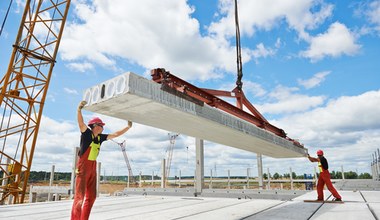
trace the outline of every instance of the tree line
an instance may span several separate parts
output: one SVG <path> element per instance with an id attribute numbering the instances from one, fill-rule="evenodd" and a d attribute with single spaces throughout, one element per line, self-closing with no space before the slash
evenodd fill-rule
<path id="1" fill-rule="evenodd" d="M 30 171 L 29 181 L 30 183 L 42 181 L 50 181 L 50 172 L 42 171 Z M 368 173 L 364 173 L 358 174 L 352 171 L 344 172 L 345 179 L 372 179 L 372 176 Z M 71 181 L 71 172 L 54 172 L 54 181 Z M 101 180 L 112 181 L 126 181 L 128 176 L 101 176 Z M 271 175 L 271 179 L 290 179 L 290 174 L 284 174 L 282 175 L 277 172 Z M 298 175 L 294 172 L 292 172 L 292 179 L 304 179 L 311 178 L 313 177 L 309 174 Z M 331 179 L 342 179 L 342 172 L 337 171 L 333 171 L 329 173 L 331 174 Z M 142 175 L 142 180 L 151 180 L 151 175 Z M 182 179 L 187 179 L 194 178 L 193 176 L 183 176 Z M 264 172 L 263 177 L 264 179 L 268 179 L 268 174 Z M 247 178 L 240 176 L 232 176 L 229 178 Z M 156 180 L 162 178 L 156 175 L 154 178 Z M 0 170 L 0 177 L 3 177 L 3 172 Z M 139 178 L 139 176 L 134 176 L 135 180 Z M 174 179 L 178 179 L 177 175 Z M 226 176 L 222 178 L 227 178 Z"/>
<path id="2" fill-rule="evenodd" d="M 348 172 L 344 172 L 344 178 L 347 179 L 372 179 L 372 175 L 368 173 L 364 173 L 358 174 L 356 172 L 350 171 Z M 271 178 L 276 179 L 290 179 L 290 174 L 285 174 L 281 175 L 277 172 L 273 174 L 273 177 L 271 174 Z M 305 179 L 312 178 L 310 174 L 306 175 L 307 174 L 299 175 L 298 175 L 294 172 L 292 172 L 292 178 L 295 179 Z M 331 179 L 342 179 L 342 172 L 336 171 L 332 171 L 331 173 L 330 171 Z M 264 179 L 268 179 L 268 174 L 264 172 L 263 177 Z"/>

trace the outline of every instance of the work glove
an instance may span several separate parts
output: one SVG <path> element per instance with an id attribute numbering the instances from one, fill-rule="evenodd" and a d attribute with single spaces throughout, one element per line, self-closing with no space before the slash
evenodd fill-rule
<path id="1" fill-rule="evenodd" d="M 82 101 L 79 103 L 78 110 L 80 110 L 88 103 L 86 101 Z"/>

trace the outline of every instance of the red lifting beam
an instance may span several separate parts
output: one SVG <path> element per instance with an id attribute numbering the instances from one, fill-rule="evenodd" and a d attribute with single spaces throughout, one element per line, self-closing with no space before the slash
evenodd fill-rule
<path id="1" fill-rule="evenodd" d="M 281 137 L 291 141 L 296 145 L 300 147 L 303 147 L 299 142 L 294 140 L 287 137 L 285 131 L 269 123 L 258 111 L 247 99 L 244 94 L 243 91 L 236 88 L 230 92 L 217 90 L 199 88 L 173 75 L 169 72 L 162 68 L 152 69 L 151 72 L 152 80 L 163 85 L 163 88 L 169 88 L 175 91 L 186 95 L 196 100 L 201 103 L 205 103 L 209 105 L 217 108 L 251 123 L 261 128 L 271 132 Z M 218 96 L 231 97 L 235 97 L 237 101 L 237 106 L 232 105 L 229 103 L 217 97 Z M 243 110 L 244 105 L 252 114 L 249 113 Z"/>

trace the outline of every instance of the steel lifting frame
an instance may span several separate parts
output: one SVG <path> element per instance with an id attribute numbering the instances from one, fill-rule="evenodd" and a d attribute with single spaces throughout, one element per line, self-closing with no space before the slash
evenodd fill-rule
<path id="1" fill-rule="evenodd" d="M 231 91 L 225 91 L 201 88 L 199 88 L 181 79 L 162 68 L 158 68 L 151 70 L 151 74 L 152 80 L 162 85 L 162 89 L 174 93 L 178 95 L 191 97 L 195 103 L 201 104 L 205 103 L 211 106 L 222 110 L 226 112 L 251 123 L 261 128 L 293 142 L 297 146 L 303 148 L 303 145 L 297 141 L 287 137 L 285 131 L 269 123 L 261 114 L 248 100 L 245 96 L 243 91 L 238 89 L 237 87 Z M 217 97 L 218 96 L 236 98 L 237 105 L 235 106 Z M 244 111 L 242 106 L 245 106 L 251 113 Z"/>

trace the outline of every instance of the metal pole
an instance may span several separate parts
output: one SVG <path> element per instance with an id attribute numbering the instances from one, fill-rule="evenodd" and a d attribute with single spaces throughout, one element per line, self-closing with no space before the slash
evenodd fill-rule
<path id="1" fill-rule="evenodd" d="M 49 201 L 51 201 L 51 195 L 52 197 L 51 189 L 54 179 L 54 173 L 55 165 L 52 165 L 50 177 L 49 187 L 48 200 Z"/>
<path id="2" fill-rule="evenodd" d="M 165 163 L 166 163 L 165 159 L 162 159 L 162 164 L 161 169 L 162 173 L 161 184 L 161 188 L 165 188 L 166 186 L 166 182 L 165 184 L 166 178 L 165 167 Z"/>
<path id="3" fill-rule="evenodd" d="M 293 183 L 292 170 L 291 166 L 290 169 L 290 180 L 291 190 L 294 190 Z"/>
<path id="4" fill-rule="evenodd" d="M 181 170 L 179 170 L 179 188 L 181 188 Z"/>
<path id="5" fill-rule="evenodd" d="M 75 192 L 75 188 L 76 166 L 78 158 L 79 147 L 75 147 L 74 150 L 73 160 L 72 167 L 71 177 L 70 188 L 70 199 L 73 199 Z"/>
<path id="6" fill-rule="evenodd" d="M 343 164 L 341 167 L 342 176 L 342 180 L 345 180 L 344 169 L 343 168 Z"/>
<path id="7" fill-rule="evenodd" d="M 250 176 L 249 171 L 250 173 L 250 168 L 247 168 L 247 189 L 249 189 L 249 180 Z"/>
<path id="8" fill-rule="evenodd" d="M 154 184 L 154 171 L 152 171 L 152 175 L 151 182 L 152 188 Z"/>
<path id="9" fill-rule="evenodd" d="M 259 189 L 263 189 L 263 173 L 262 160 L 262 156 L 261 154 L 257 154 L 257 158 L 258 172 L 258 179 Z"/>
<path id="10" fill-rule="evenodd" d="M 378 180 L 378 173 L 377 166 L 376 162 L 377 164 L 376 157 L 376 152 L 375 150 L 375 154 L 372 154 L 373 162 L 373 174 L 374 180 Z"/>
<path id="11" fill-rule="evenodd" d="M 270 174 L 269 167 L 267 168 L 268 182 L 267 189 L 270 190 L 271 189 L 270 184 Z"/>
<path id="12" fill-rule="evenodd" d="M 378 147 L 377 150 L 377 158 L 376 162 L 377 172 L 376 179 L 379 180 L 380 180 L 380 151 Z"/>
<path id="13" fill-rule="evenodd" d="M 196 145 L 196 192 L 194 193 L 199 194 L 201 193 L 204 186 L 204 141 L 201 139 L 197 138 L 195 139 Z"/>
<path id="14" fill-rule="evenodd" d="M 212 169 L 210 169 L 210 178 L 209 189 L 212 189 L 212 184 L 213 176 Z"/>
<path id="15" fill-rule="evenodd" d="M 228 189 L 230 189 L 230 170 L 228 170 Z"/>

